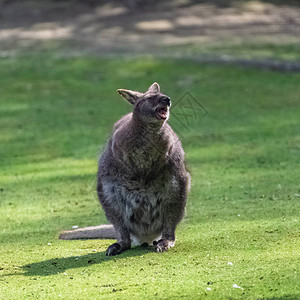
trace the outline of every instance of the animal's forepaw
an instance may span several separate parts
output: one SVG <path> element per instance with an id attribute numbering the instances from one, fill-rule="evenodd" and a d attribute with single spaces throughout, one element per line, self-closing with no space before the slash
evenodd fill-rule
<path id="1" fill-rule="evenodd" d="M 120 244 L 119 243 L 115 243 L 111 245 L 107 248 L 106 252 L 106 256 L 113 256 L 121 253 L 122 252 L 122 248 Z"/>
<path id="2" fill-rule="evenodd" d="M 160 239 L 162 240 L 159 240 L 155 246 L 155 252 L 159 253 L 161 252 L 168 251 L 169 248 L 174 247 L 175 243 L 175 241 L 171 241 L 164 239 Z"/>

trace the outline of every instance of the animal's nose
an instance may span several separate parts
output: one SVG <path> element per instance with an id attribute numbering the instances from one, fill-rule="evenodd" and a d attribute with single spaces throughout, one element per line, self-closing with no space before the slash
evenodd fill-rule
<path id="1" fill-rule="evenodd" d="M 161 99 L 161 103 L 168 106 L 171 106 L 171 99 L 168 97 L 164 97 Z"/>

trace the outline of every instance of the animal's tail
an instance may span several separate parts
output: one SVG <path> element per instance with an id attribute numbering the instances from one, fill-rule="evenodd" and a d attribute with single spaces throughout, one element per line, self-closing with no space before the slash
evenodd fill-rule
<path id="1" fill-rule="evenodd" d="M 80 228 L 68 231 L 62 231 L 60 234 L 59 239 L 67 240 L 80 239 L 117 239 L 117 234 L 113 226 L 114 225 L 108 224 L 110 225 L 103 225 L 95 226 Z"/>

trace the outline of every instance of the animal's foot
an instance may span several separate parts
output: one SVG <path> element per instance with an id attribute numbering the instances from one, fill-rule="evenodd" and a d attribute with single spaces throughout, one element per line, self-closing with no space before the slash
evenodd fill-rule
<path id="1" fill-rule="evenodd" d="M 122 241 L 117 242 L 109 246 L 106 251 L 106 255 L 108 256 L 112 256 L 117 255 L 125 251 L 130 249 L 131 248 L 130 241 L 129 243 L 122 240 Z"/>
<path id="2" fill-rule="evenodd" d="M 168 251 L 168 249 L 175 246 L 175 241 L 171 241 L 166 239 L 160 239 L 155 245 L 155 252 L 159 253 L 161 252 Z"/>
<path id="3" fill-rule="evenodd" d="M 117 255 L 123 252 L 125 250 L 121 248 L 123 247 L 118 243 L 115 243 L 111 245 L 107 248 L 106 252 L 106 256 L 112 256 Z"/>

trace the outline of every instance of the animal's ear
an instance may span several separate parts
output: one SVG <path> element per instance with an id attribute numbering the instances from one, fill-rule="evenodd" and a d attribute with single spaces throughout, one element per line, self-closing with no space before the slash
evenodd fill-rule
<path id="1" fill-rule="evenodd" d="M 158 83 L 155 82 L 149 87 L 148 91 L 154 93 L 159 93 L 160 91 L 160 87 Z"/>
<path id="2" fill-rule="evenodd" d="M 136 99 L 142 95 L 142 93 L 135 91 L 123 89 L 118 89 L 117 92 L 130 103 L 133 104 L 135 103 Z"/>

